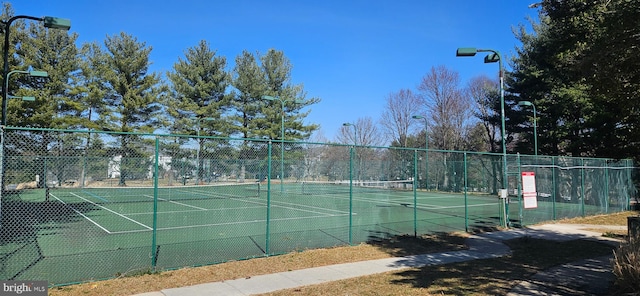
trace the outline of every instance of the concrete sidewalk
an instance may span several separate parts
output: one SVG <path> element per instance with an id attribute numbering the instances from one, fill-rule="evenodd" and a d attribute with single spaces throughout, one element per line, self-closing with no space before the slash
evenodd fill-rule
<path id="1" fill-rule="evenodd" d="M 509 248 L 501 241 L 526 236 L 536 238 L 563 241 L 588 238 L 595 239 L 617 244 L 618 241 L 603 237 L 598 233 L 585 230 L 591 228 L 604 228 L 600 225 L 546 224 L 539 226 L 473 235 L 466 240 L 468 250 L 399 257 L 341 264 L 277 273 L 178 288 L 167 289 L 157 292 L 139 294 L 135 296 L 145 296 L 230 295 L 251 295 L 264 293 L 333 281 L 410 268 L 437 265 L 472 260 L 499 257 L 510 253 Z M 612 280 L 610 256 L 606 256 L 563 265 L 536 275 L 529 280 L 520 283 L 508 294 L 512 296 L 519 295 L 598 295 L 605 294 Z M 626 229 L 626 226 L 612 226 L 612 229 Z"/>

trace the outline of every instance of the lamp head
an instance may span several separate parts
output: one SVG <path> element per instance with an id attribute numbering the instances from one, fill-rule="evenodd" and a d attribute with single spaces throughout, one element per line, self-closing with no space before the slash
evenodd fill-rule
<path id="1" fill-rule="evenodd" d="M 518 102 L 518 105 L 521 106 L 532 106 L 533 104 L 532 102 L 528 101 L 522 101 Z"/>
<path id="2" fill-rule="evenodd" d="M 33 77 L 48 77 L 48 72 L 44 71 L 38 71 L 32 70 L 31 72 L 30 70 L 28 74 Z"/>
<path id="3" fill-rule="evenodd" d="M 413 115 L 412 118 L 415 119 L 424 119 L 424 117 L 420 115 Z"/>
<path id="4" fill-rule="evenodd" d="M 44 26 L 47 28 L 51 28 L 63 30 L 69 30 L 71 26 L 70 21 L 69 19 L 58 18 L 56 17 L 46 16 L 43 18 Z"/>
<path id="5" fill-rule="evenodd" d="M 456 52 L 456 56 L 459 57 L 471 56 L 475 56 L 477 52 L 477 50 L 476 48 L 472 48 L 468 47 L 470 48 L 458 48 Z"/>
<path id="6" fill-rule="evenodd" d="M 349 123 L 344 123 L 341 125 L 346 126 L 353 126 L 353 124 Z"/>
<path id="7" fill-rule="evenodd" d="M 484 57 L 484 63 L 491 63 L 498 62 L 500 59 L 497 53 L 491 53 Z"/>
<path id="8" fill-rule="evenodd" d="M 262 95 L 262 99 L 272 101 L 277 100 L 277 98 L 270 96 L 265 96 L 267 95 L 263 96 Z"/>

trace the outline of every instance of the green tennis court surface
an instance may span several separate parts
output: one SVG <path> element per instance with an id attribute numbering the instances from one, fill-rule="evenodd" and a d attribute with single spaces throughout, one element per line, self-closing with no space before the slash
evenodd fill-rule
<path id="1" fill-rule="evenodd" d="M 47 278 L 53 285 L 73 281 L 112 277 L 121 271 L 138 272 L 149 269 L 153 259 L 158 268 L 166 269 L 205 264 L 283 253 L 305 248 L 323 247 L 363 242 L 375 237 L 415 232 L 415 228 L 442 231 L 465 230 L 465 223 L 498 225 L 499 205 L 497 198 L 481 195 L 442 194 L 418 191 L 414 194 L 410 185 L 379 185 L 361 183 L 356 185 L 308 183 L 271 184 L 270 193 L 267 185 L 252 182 L 196 186 L 181 186 L 153 188 L 137 187 L 81 188 L 61 188 L 48 190 L 47 207 L 56 209 L 44 214 L 54 217 L 38 229 L 34 240 L 4 247 L 14 249 L 6 252 L 25 253 L 31 262 L 15 262 L 15 268 L 29 266 L 23 270 L 10 270 L 22 277 L 35 278 Z M 97 263 L 111 268 L 92 268 Z M 33 194 L 45 196 L 44 189 Z M 53 269 L 66 271 L 52 274 Z"/>

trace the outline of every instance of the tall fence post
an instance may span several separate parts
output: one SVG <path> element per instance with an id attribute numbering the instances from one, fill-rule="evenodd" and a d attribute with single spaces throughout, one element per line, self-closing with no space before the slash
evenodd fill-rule
<path id="1" fill-rule="evenodd" d="M 467 159 L 467 152 L 464 152 L 463 159 L 464 167 L 463 165 L 464 183 L 464 196 L 465 222 L 465 231 L 468 232 L 469 230 L 469 222 L 468 216 L 469 218 L 468 207 L 467 193 L 468 185 L 468 175 L 467 170 L 468 166 Z"/>
<path id="2" fill-rule="evenodd" d="M 551 157 L 552 163 L 552 168 L 551 166 L 552 172 L 551 170 L 552 176 L 552 212 L 553 210 L 552 216 L 554 221 L 557 220 L 556 212 L 556 194 L 557 190 L 556 183 L 556 177 L 555 172 L 556 174 L 555 157 L 553 156 Z"/>
<path id="3" fill-rule="evenodd" d="M 581 216 L 584 217 L 585 215 L 585 163 L 584 158 L 581 158 L 581 202 L 582 212 Z"/>
<path id="4" fill-rule="evenodd" d="M 355 147 L 351 146 L 353 147 L 350 147 L 349 168 L 349 222 L 348 237 L 348 241 L 349 245 L 352 245 L 353 227 L 353 165 L 354 151 Z"/>
<path id="5" fill-rule="evenodd" d="M 270 253 L 270 221 L 271 199 L 271 184 L 272 162 L 272 143 L 270 140 L 268 143 L 268 159 L 267 164 L 268 162 L 267 185 L 267 201 L 266 208 L 266 235 L 265 250 L 267 257 Z"/>
<path id="6" fill-rule="evenodd" d="M 610 183 L 609 176 L 608 162 L 609 161 L 605 160 L 605 213 L 608 213 L 609 211 L 609 204 L 610 200 L 609 195 L 609 181 Z"/>
<path id="7" fill-rule="evenodd" d="M 631 186 L 633 186 L 632 171 L 633 167 L 632 169 L 633 162 L 632 164 L 631 160 L 626 160 L 625 163 L 626 170 L 628 180 L 627 181 L 627 188 Z M 624 210 L 630 210 L 637 209 L 637 205 L 635 209 L 631 207 L 631 193 L 629 189 L 625 190 L 626 200 L 626 204 Z"/>
<path id="8" fill-rule="evenodd" d="M 521 155 L 518 151 L 517 156 L 518 176 L 516 177 L 517 199 L 518 197 L 519 207 L 519 216 L 518 214 L 519 220 L 519 224 L 522 228 L 523 225 L 524 205 L 523 206 L 524 200 L 522 190 L 522 166 Z"/>
<path id="9" fill-rule="evenodd" d="M 426 147 L 425 152 L 425 190 L 428 191 L 429 191 L 429 181 L 428 177 L 429 169 L 429 162 L 428 147 Z M 428 141 L 428 133 L 425 132 L 425 136 L 427 137 L 427 143 Z"/>
<path id="10" fill-rule="evenodd" d="M 414 219 L 413 217 L 414 223 L 414 237 L 417 237 L 417 189 L 418 171 L 418 157 L 417 155 L 418 151 L 414 149 L 414 162 L 413 183 L 413 211 Z"/>
<path id="11" fill-rule="evenodd" d="M 157 220 L 158 198 L 158 177 L 159 169 L 158 171 L 159 163 L 159 140 L 157 136 L 155 139 L 155 154 L 154 165 L 153 182 L 154 186 L 153 191 L 154 198 L 153 207 L 153 219 L 152 242 L 152 268 L 155 270 L 157 263 L 157 256 L 158 254 L 156 244 L 157 246 Z"/>

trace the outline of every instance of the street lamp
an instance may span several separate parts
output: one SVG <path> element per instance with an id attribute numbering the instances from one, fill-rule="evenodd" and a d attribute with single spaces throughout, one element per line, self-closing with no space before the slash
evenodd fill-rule
<path id="1" fill-rule="evenodd" d="M 349 126 L 353 127 L 354 135 L 354 146 L 352 151 L 355 153 L 355 148 L 357 145 L 357 129 L 355 124 L 351 123 L 343 123 L 343 126 Z M 350 180 L 353 179 L 351 175 L 350 176 Z M 357 174 L 356 178 L 358 178 L 358 175 L 360 174 Z M 352 158 L 354 157 L 352 154 Z"/>
<path id="2" fill-rule="evenodd" d="M 270 101 L 280 101 L 281 105 L 281 161 L 280 176 L 281 194 L 284 190 L 283 189 L 284 167 L 284 140 L 285 135 L 284 120 L 284 115 L 285 102 L 304 103 L 304 101 L 294 99 L 292 100 L 282 99 L 278 97 L 269 96 L 265 95 L 266 96 L 262 96 L 262 99 Z"/>
<path id="3" fill-rule="evenodd" d="M 349 126 L 353 127 L 354 133 L 354 146 L 350 150 L 349 173 L 349 244 L 352 245 L 353 211 L 353 163 L 355 148 L 357 145 L 357 129 L 355 124 L 349 123 L 343 123 L 343 126 Z"/>
<path id="4" fill-rule="evenodd" d="M 45 71 L 33 71 L 35 70 L 28 71 L 14 70 L 7 73 L 5 83 L 3 87 L 7 92 L 8 94 L 8 89 L 9 79 L 10 75 L 14 73 L 28 74 L 31 77 L 48 77 L 48 73 Z M 25 96 L 21 97 L 13 96 L 7 94 L 5 98 L 20 98 L 25 101 L 35 101 L 35 97 L 29 96 Z M 2 108 L 6 111 L 7 107 L 8 100 L 4 100 Z M 6 118 L 5 120 L 5 125 L 6 123 Z"/>
<path id="5" fill-rule="evenodd" d="M 537 126 L 536 117 L 537 117 L 535 105 L 532 102 L 528 101 L 522 101 L 518 102 L 519 107 L 520 106 L 531 106 L 533 110 L 533 119 L 534 139 L 534 154 L 536 157 L 538 153 L 537 134 Z"/>
<path id="6" fill-rule="evenodd" d="M 195 185 L 198 185 L 201 173 L 201 163 L 200 158 L 201 150 L 200 145 L 201 147 L 200 130 L 200 123 L 202 120 L 211 121 L 215 120 L 215 118 L 207 117 L 203 118 L 198 118 L 196 121 L 196 129 L 198 145 L 197 148 L 197 168 Z"/>
<path id="7" fill-rule="evenodd" d="M 357 144 L 357 130 L 355 124 L 349 123 L 343 123 L 343 126 L 349 126 L 353 127 L 354 133 L 354 146 L 358 145 Z"/>
<path id="8" fill-rule="evenodd" d="M 18 73 L 27 74 L 33 77 L 48 77 L 48 73 L 44 71 L 26 71 L 16 70 L 6 73 L 7 63 L 5 58 L 5 69 L 4 82 L 2 86 L 3 90 L 2 113 L 2 125 L 5 126 L 6 124 L 6 113 L 8 98 L 20 98 L 24 101 L 35 101 L 35 97 L 31 96 L 24 96 L 20 97 L 8 95 L 8 83 L 10 75 L 14 73 Z M 5 179 L 6 157 L 4 157 L 4 147 L 5 143 L 3 139 L 0 145 L 1 170 L 0 175 L 0 199 L 4 196 L 5 188 Z M 5 38 L 5 47 L 8 42 Z M 8 31 L 5 34 L 6 37 L 8 35 Z M 0 205 L 1 207 L 1 200 Z"/>
<path id="9" fill-rule="evenodd" d="M 428 130 L 428 121 L 426 117 L 419 115 L 413 115 L 412 118 L 415 119 L 423 119 L 425 124 L 425 150 L 426 156 L 425 154 L 426 161 L 425 166 L 426 164 L 425 177 L 425 189 L 428 190 L 428 145 L 429 141 Z"/>
<path id="10" fill-rule="evenodd" d="M 70 19 L 65 19 L 47 16 L 41 18 L 37 17 L 23 15 L 19 15 L 13 17 L 6 21 L 1 21 L 3 27 L 1 28 L 4 32 L 3 59 L 4 66 L 3 71 L 3 79 L 5 82 L 3 85 L 2 95 L 3 105 L 1 121 L 2 126 L 6 126 L 6 107 L 8 96 L 8 84 L 9 68 L 8 62 L 10 26 L 12 22 L 18 19 L 28 19 L 43 22 L 45 27 L 49 28 L 66 30 L 70 29 Z"/>
<path id="11" fill-rule="evenodd" d="M 485 63 L 499 62 L 500 93 L 501 113 L 501 136 L 503 160 L 503 188 L 500 193 L 500 197 L 504 200 L 505 214 L 505 222 L 504 227 L 508 226 L 508 204 L 506 201 L 508 184 L 507 173 L 507 165 L 506 142 L 505 120 L 504 87 L 504 79 L 503 62 L 501 57 L 499 51 L 491 49 L 465 48 L 458 48 L 456 52 L 456 57 L 466 57 L 475 56 L 477 52 L 491 52 L 484 59 Z"/>

